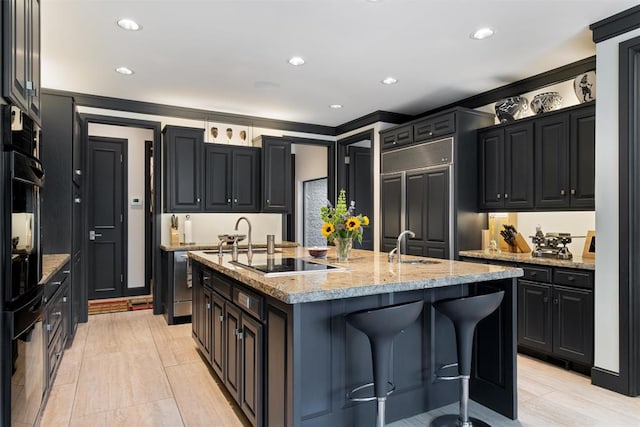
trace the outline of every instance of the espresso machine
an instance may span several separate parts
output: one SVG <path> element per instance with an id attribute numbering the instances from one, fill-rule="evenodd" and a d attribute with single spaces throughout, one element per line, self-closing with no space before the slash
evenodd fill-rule
<path id="1" fill-rule="evenodd" d="M 543 233 L 540 226 L 536 226 L 536 235 L 530 237 L 535 246 L 534 250 L 532 252 L 532 257 L 540 257 L 553 258 L 565 260 L 569 260 L 574 258 L 567 245 L 572 242 L 572 237 L 570 233 Z"/>

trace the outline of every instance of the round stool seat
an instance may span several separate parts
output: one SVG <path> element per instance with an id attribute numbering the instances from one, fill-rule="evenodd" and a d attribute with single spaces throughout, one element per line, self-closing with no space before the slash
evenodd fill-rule
<path id="1" fill-rule="evenodd" d="M 424 304 L 423 300 L 415 302 L 396 304 L 379 308 L 363 310 L 351 313 L 345 316 L 346 321 L 357 329 L 361 331 L 368 337 L 371 347 L 373 371 L 373 383 L 358 386 L 347 392 L 347 398 L 356 401 L 378 400 L 377 408 L 376 427 L 381 427 L 385 425 L 385 411 L 386 397 L 395 387 L 389 380 L 389 368 L 393 338 L 417 319 L 422 311 Z M 351 394 L 372 386 L 374 390 L 374 397 L 354 398 Z M 391 386 L 391 391 L 388 391 L 388 386 Z"/>
<path id="2" fill-rule="evenodd" d="M 497 309 L 501 303 L 504 296 L 504 291 L 497 292 L 475 296 L 451 299 L 443 300 L 433 303 L 434 307 L 443 314 L 450 318 L 454 324 L 458 322 L 462 323 L 467 322 L 477 323 Z"/>

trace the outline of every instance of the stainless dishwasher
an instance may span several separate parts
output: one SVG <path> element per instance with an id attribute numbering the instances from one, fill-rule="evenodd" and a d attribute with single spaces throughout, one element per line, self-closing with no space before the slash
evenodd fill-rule
<path id="1" fill-rule="evenodd" d="M 174 252 L 173 281 L 174 286 L 173 291 L 173 302 L 174 306 L 173 317 L 188 316 L 192 314 L 192 285 L 191 260 L 189 259 L 186 251 Z"/>

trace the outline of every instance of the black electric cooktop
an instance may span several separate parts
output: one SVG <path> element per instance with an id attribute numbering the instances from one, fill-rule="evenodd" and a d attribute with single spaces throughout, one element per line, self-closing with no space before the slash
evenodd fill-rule
<path id="1" fill-rule="evenodd" d="M 263 274 L 268 277 L 319 272 L 328 272 L 345 270 L 344 268 L 327 264 L 323 264 L 303 259 L 295 258 L 276 258 L 267 260 L 267 264 L 254 264 L 250 265 L 238 262 L 231 263 Z"/>

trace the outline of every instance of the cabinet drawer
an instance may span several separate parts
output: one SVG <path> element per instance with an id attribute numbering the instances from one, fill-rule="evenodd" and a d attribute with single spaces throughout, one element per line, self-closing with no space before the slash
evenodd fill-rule
<path id="1" fill-rule="evenodd" d="M 217 292 L 224 297 L 230 300 L 233 298 L 232 291 L 232 286 L 231 282 L 220 276 L 216 274 L 211 274 L 211 282 L 210 286 Z"/>
<path id="2" fill-rule="evenodd" d="M 549 283 L 551 282 L 551 268 L 539 267 L 535 267 L 523 266 L 522 268 L 524 272 L 523 278 L 529 280 L 540 282 L 544 282 Z"/>
<path id="3" fill-rule="evenodd" d="M 264 303 L 263 298 L 249 291 L 235 287 L 233 289 L 233 302 L 239 306 L 242 310 L 248 312 L 254 316 L 258 319 L 263 320 L 263 305 Z"/>
<path id="4" fill-rule="evenodd" d="M 554 283 L 560 285 L 572 286 L 577 287 L 588 289 L 593 289 L 593 277 L 590 272 L 586 272 L 574 270 L 562 269 L 556 269 L 554 273 Z"/>
<path id="5" fill-rule="evenodd" d="M 450 134 L 455 132 L 455 114 L 451 113 L 449 114 L 441 115 L 427 119 L 414 125 L 414 140 L 418 141 L 437 137 Z"/>
<path id="6" fill-rule="evenodd" d="M 62 356 L 63 352 L 63 341 L 62 332 L 59 328 L 55 333 L 50 335 L 54 338 L 53 339 L 48 347 L 48 376 L 50 381 L 49 384 L 52 384 L 53 376 L 56 371 L 57 366 Z"/>
<path id="7" fill-rule="evenodd" d="M 46 332 L 48 336 L 48 343 L 51 343 L 62 322 L 63 315 L 63 311 L 65 307 L 66 302 L 62 301 L 63 296 L 59 296 L 56 300 L 52 302 L 48 308 L 47 319 L 45 326 Z"/>

